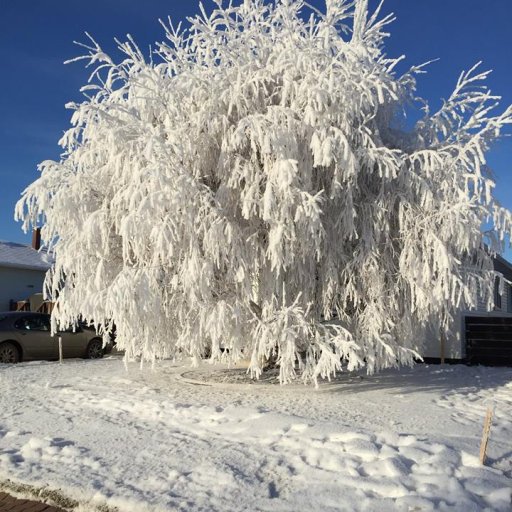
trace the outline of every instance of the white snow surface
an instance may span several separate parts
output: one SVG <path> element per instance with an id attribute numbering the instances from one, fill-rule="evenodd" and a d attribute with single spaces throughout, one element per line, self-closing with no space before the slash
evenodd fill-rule
<path id="1" fill-rule="evenodd" d="M 130 363 L 126 369 L 118 355 L 96 361 L 69 360 L 63 364 L 44 362 L 0 367 L 0 479 L 48 487 L 80 501 L 86 511 L 104 503 L 122 512 L 167 511 L 296 511 L 300 510 L 401 511 L 417 510 L 510 511 L 512 474 L 512 369 L 454 366 L 418 366 L 412 369 L 390 370 L 374 376 L 346 373 L 316 389 L 299 385 L 280 386 L 271 380 L 248 384 L 235 377 L 223 383 L 224 369 L 206 364 L 194 369 L 165 361 L 152 370 Z M 478 454 L 485 411 L 489 404 L 495 407 L 487 467 L 479 465 Z M 205 376 L 211 372 L 218 376 L 213 384 L 207 384 Z"/>

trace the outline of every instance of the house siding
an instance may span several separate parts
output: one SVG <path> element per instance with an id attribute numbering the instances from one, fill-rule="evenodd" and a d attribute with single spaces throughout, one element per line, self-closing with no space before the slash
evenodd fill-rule
<path id="1" fill-rule="evenodd" d="M 5 267 L 0 267 L 0 311 L 7 311 L 9 308 L 10 300 L 22 300 L 26 299 L 33 294 L 42 291 L 46 271 L 38 270 L 21 269 Z"/>
<path id="2" fill-rule="evenodd" d="M 489 311 L 487 297 L 482 293 L 478 293 L 477 307 L 470 310 L 462 310 L 456 313 L 450 329 L 450 333 L 444 343 L 444 357 L 447 359 L 464 359 L 466 356 L 465 321 L 465 316 L 512 316 L 512 287 L 508 283 L 504 283 L 504 288 L 501 300 L 496 303 L 496 293 L 491 302 L 495 306 Z M 439 331 L 433 325 L 426 328 L 424 337 L 425 341 L 422 353 L 423 357 L 432 358 L 441 358 L 441 339 Z"/>
<path id="3" fill-rule="evenodd" d="M 462 334 L 464 321 L 464 314 L 460 310 L 454 317 L 450 329 L 450 333 L 444 341 L 444 358 L 449 359 L 463 359 L 465 356 L 465 348 Z M 430 358 L 442 358 L 442 348 L 440 331 L 433 325 L 426 326 L 424 337 L 424 344 L 421 353 L 423 357 Z"/>

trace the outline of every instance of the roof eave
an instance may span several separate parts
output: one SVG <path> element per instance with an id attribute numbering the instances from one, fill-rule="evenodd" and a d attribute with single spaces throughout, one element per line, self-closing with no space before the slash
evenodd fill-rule
<path id="1" fill-rule="evenodd" d="M 502 274 L 507 280 L 512 281 L 512 264 L 507 260 L 498 254 L 494 257 L 494 269 Z"/>

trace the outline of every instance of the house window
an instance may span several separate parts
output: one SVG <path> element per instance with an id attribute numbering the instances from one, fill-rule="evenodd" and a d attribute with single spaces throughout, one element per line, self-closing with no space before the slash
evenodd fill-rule
<path id="1" fill-rule="evenodd" d="M 502 308 L 502 297 L 500 293 L 500 278 L 496 276 L 495 280 L 494 291 L 494 300 L 495 310 L 501 310 Z"/>

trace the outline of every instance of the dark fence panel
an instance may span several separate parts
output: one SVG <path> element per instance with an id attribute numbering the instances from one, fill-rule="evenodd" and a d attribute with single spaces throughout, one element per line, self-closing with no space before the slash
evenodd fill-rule
<path id="1" fill-rule="evenodd" d="M 512 317 L 465 317 L 465 324 L 466 343 L 467 359 L 470 364 L 478 364 L 508 366 L 512 366 Z"/>

